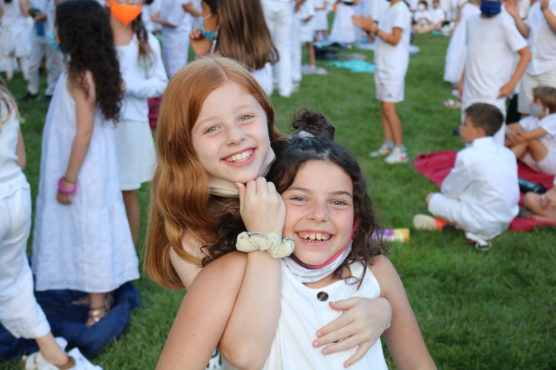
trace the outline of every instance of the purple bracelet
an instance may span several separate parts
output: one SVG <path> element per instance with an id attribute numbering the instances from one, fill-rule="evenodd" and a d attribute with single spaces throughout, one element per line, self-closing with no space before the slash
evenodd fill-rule
<path id="1" fill-rule="evenodd" d="M 62 183 L 62 182 L 64 179 L 64 177 L 60 177 L 57 183 L 58 190 L 63 193 L 66 194 L 71 195 L 76 193 L 77 189 L 77 184 L 74 184 L 73 188 L 70 190 L 69 191 L 63 188 Z"/>

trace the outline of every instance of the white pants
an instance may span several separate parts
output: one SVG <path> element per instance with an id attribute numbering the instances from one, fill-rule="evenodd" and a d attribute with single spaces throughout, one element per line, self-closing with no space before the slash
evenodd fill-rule
<path id="1" fill-rule="evenodd" d="M 533 98 L 533 88 L 540 86 L 548 86 L 556 88 L 556 68 L 553 69 L 541 74 L 537 75 L 530 75 L 526 73 L 523 75 L 520 88 L 518 100 L 518 110 L 520 113 L 529 114 L 530 112 L 530 106 L 532 102 Z"/>
<path id="2" fill-rule="evenodd" d="M 297 19 L 293 19 L 291 29 L 291 51 L 292 63 L 291 67 L 292 75 L 292 81 L 299 83 L 302 78 L 301 66 L 302 68 L 302 45 L 300 39 L 299 34 L 301 30 L 301 20 Z"/>
<path id="3" fill-rule="evenodd" d="M 189 31 L 185 31 L 177 30 L 166 27 L 162 28 L 162 45 L 163 43 L 162 54 L 163 61 L 168 78 L 172 78 L 174 74 L 187 64 L 188 60 L 189 44 Z"/>
<path id="4" fill-rule="evenodd" d="M 30 94 L 37 94 L 39 91 L 39 85 L 40 81 L 39 74 L 39 68 L 42 60 L 46 55 L 47 84 L 46 95 L 53 95 L 57 80 L 62 70 L 63 64 L 63 58 L 62 53 L 56 51 L 48 43 L 46 37 L 37 35 L 34 31 L 32 35 L 31 51 L 29 59 L 29 79 L 27 89 Z"/>
<path id="5" fill-rule="evenodd" d="M 486 220 L 479 214 L 474 213 L 462 202 L 458 200 L 448 198 L 440 193 L 435 193 L 430 200 L 428 208 L 429 212 L 435 216 L 440 217 L 448 221 L 457 225 L 467 232 L 470 232 L 485 240 L 490 240 L 503 232 L 508 227 L 508 223 L 499 222 L 499 221 Z"/>
<path id="6" fill-rule="evenodd" d="M 291 30 L 293 18 L 293 8 L 291 2 L 286 2 L 275 0 L 263 0 L 262 3 L 266 22 L 272 36 L 273 41 L 279 53 L 280 59 L 278 63 L 274 65 L 274 70 L 279 89 L 280 96 L 289 96 L 292 91 L 291 60 Z"/>
<path id="7" fill-rule="evenodd" d="M 31 224 L 31 206 L 30 191 L 28 185 L 0 200 L 0 322 L 13 336 L 31 339 L 41 337 L 50 332 L 50 327 L 44 313 L 38 304 L 34 296 L 32 275 L 26 255 L 26 247 Z"/>

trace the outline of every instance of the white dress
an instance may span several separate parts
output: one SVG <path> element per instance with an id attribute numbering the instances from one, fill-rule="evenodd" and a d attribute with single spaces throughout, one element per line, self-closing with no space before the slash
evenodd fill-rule
<path id="1" fill-rule="evenodd" d="M 0 21 L 0 56 L 7 56 L 13 53 L 17 57 L 25 57 L 29 56 L 30 50 L 29 42 L 28 38 L 29 34 L 28 25 L 26 18 L 19 5 L 18 1 L 14 0 L 10 3 L 3 2 L 4 14 Z"/>
<path id="2" fill-rule="evenodd" d="M 140 188 L 142 183 L 152 180 L 155 164 L 155 152 L 154 143 L 148 120 L 148 98 L 162 96 L 168 82 L 161 56 L 159 43 L 152 34 L 148 34 L 148 41 L 151 51 L 150 58 L 147 62 L 138 59 L 139 44 L 135 35 L 129 44 L 116 47 L 121 73 L 126 86 L 120 117 L 120 121 L 116 127 L 115 133 L 118 163 L 120 178 L 120 185 L 122 190 L 135 190 Z"/>
<path id="3" fill-rule="evenodd" d="M 354 5 L 347 5 L 343 3 L 338 3 L 336 13 L 334 19 L 333 24 L 330 35 L 330 41 L 334 42 L 347 43 L 352 43 L 357 40 L 357 36 L 356 29 L 352 21 L 352 17 L 354 14 Z"/>
<path id="4" fill-rule="evenodd" d="M 361 285 L 358 290 L 358 284 L 350 284 L 345 280 L 339 280 L 327 286 L 320 288 L 310 288 L 299 282 L 293 274 L 282 263 L 281 311 L 277 329 L 268 358 L 262 370 L 317 369 L 343 369 L 343 363 L 355 352 L 356 348 L 327 355 L 323 355 L 320 348 L 314 348 L 312 344 L 316 331 L 338 317 L 342 313 L 331 309 L 328 302 L 341 300 L 356 296 L 368 298 L 376 298 L 380 296 L 380 285 L 371 270 L 367 269 Z M 363 358 L 352 365 L 349 369 L 360 370 L 376 370 L 387 369 L 380 340 L 379 338 L 368 351 Z M 353 276 L 361 276 L 364 267 L 359 263 L 355 263 L 350 266 Z M 225 360 L 223 369 L 234 369 Z"/>
<path id="5" fill-rule="evenodd" d="M 72 205 L 63 205 L 56 200 L 57 180 L 65 174 L 76 130 L 76 106 L 67 89 L 67 75 L 65 71 L 59 78 L 47 115 L 43 135 L 39 186 L 35 217 L 32 264 L 36 277 L 36 290 L 71 289 L 87 292 L 106 292 L 114 290 L 126 282 L 139 278 L 138 260 L 131 236 L 119 185 L 114 138 L 114 122 L 105 119 L 97 107 L 94 119 L 94 127 L 87 153 L 78 175 L 78 190 L 72 197 Z"/>
<path id="6" fill-rule="evenodd" d="M 451 83 L 457 83 L 460 81 L 464 68 L 466 57 L 466 51 L 465 38 L 467 26 L 467 20 L 470 15 L 480 14 L 479 7 L 466 2 L 461 11 L 461 16 L 458 24 L 453 33 L 448 46 L 446 57 L 444 75 L 444 80 Z"/>
<path id="7" fill-rule="evenodd" d="M 315 9 L 315 13 L 314 26 L 315 31 L 328 31 L 329 26 L 328 23 L 328 9 L 324 9 L 318 10 Z M 316 7 L 321 8 L 323 7 L 324 0 L 318 0 L 315 5 Z"/>

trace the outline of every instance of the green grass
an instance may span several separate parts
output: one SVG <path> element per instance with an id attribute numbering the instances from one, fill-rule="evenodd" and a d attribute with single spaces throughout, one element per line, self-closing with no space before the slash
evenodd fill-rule
<path id="1" fill-rule="evenodd" d="M 555 345 L 556 339 L 556 294 L 555 251 L 556 233 L 553 227 L 526 233 L 508 231 L 494 240 L 494 249 L 486 253 L 478 252 L 466 244 L 460 234 L 450 235 L 412 230 L 410 243 L 391 245 L 391 258 L 403 280 L 429 350 L 441 369 L 556 369 Z M 368 158 L 367 153 L 382 144 L 378 103 L 374 97 L 373 75 L 351 73 L 319 62 L 330 72 L 327 76 L 305 76 L 300 90 L 289 99 L 274 96 L 272 100 L 281 130 L 286 133 L 291 115 L 297 108 L 308 107 L 324 112 L 337 128 L 337 140 L 349 148 L 359 161 L 367 178 L 370 193 L 385 227 L 410 227 L 413 214 L 425 212 L 424 197 L 436 187 L 415 171 L 412 164 L 388 165 L 381 160 Z M 406 84 L 405 101 L 397 106 L 402 121 L 406 145 L 412 158 L 421 153 L 440 150 L 458 150 L 463 146 L 457 137 L 452 136 L 451 129 L 459 124 L 459 111 L 444 108 L 441 103 L 450 96 L 450 86 L 442 81 L 444 58 L 448 39 L 442 36 L 418 35 L 416 44 L 421 47 L 421 54 L 411 58 Z M 142 277 L 137 283 L 142 301 L 141 307 L 134 312 L 130 326 L 121 338 L 108 346 L 94 362 L 108 369 L 153 369 L 184 292 L 169 291 Z M 38 181 L 41 133 L 47 105 L 41 102 L 19 104 L 25 123 L 22 127 L 27 146 L 28 162 L 26 172 L 35 197 Z M 19 76 L 8 85 L 17 97 L 24 95 L 25 85 Z M 140 194 L 144 217 L 148 202 L 148 188 L 143 188 Z M 3 362 L 0 368 L 16 368 L 16 362 Z M 141 234 L 144 239 L 145 218 Z M 372 62 L 372 53 L 367 53 Z"/>

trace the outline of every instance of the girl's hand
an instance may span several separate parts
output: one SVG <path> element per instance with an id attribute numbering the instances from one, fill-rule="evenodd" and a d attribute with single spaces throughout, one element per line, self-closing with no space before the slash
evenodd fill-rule
<path id="1" fill-rule="evenodd" d="M 248 232 L 276 232 L 281 236 L 285 221 L 285 204 L 272 182 L 268 182 L 262 176 L 245 184 L 238 183 L 236 184 L 239 190 L 240 206 L 240 214 Z"/>
<path id="2" fill-rule="evenodd" d="M 204 56 L 209 54 L 211 49 L 211 41 L 205 38 L 201 33 L 200 29 L 194 29 L 189 36 L 190 42 L 190 46 L 197 56 Z"/>
<path id="3" fill-rule="evenodd" d="M 354 347 L 358 347 L 356 351 L 349 359 L 344 362 L 345 367 L 350 366 L 363 357 L 369 349 L 390 325 L 392 313 L 392 309 L 390 303 L 384 298 L 369 299 L 369 298 L 353 297 L 345 300 L 334 302 L 330 302 L 330 307 L 336 310 L 343 311 L 342 315 L 322 328 L 317 333 L 317 338 L 313 343 L 314 347 L 326 346 L 322 349 L 323 354 L 328 354 L 349 349 Z"/>
<path id="4" fill-rule="evenodd" d="M 71 195 L 69 194 L 64 193 L 59 190 L 57 190 L 56 199 L 61 203 L 65 205 L 68 205 L 72 203 Z M 67 182 L 66 180 L 62 179 L 61 183 L 60 183 L 63 188 L 68 191 L 70 191 L 77 185 Z"/>

